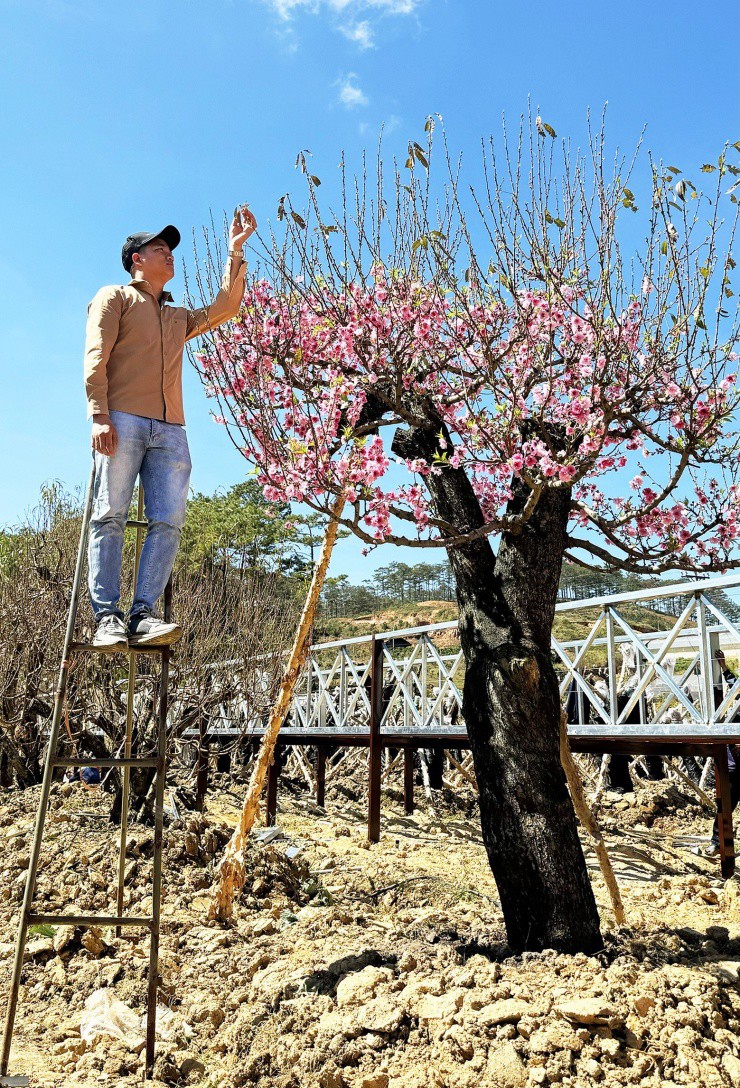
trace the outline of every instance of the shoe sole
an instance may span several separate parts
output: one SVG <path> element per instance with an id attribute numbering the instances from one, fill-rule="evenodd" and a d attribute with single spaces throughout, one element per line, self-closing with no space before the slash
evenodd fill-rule
<path id="1" fill-rule="evenodd" d="M 179 640 L 182 636 L 182 630 L 178 628 L 164 635 L 143 635 L 141 636 L 133 635 L 129 637 L 129 647 L 144 646 L 171 645 Z"/>
<path id="2" fill-rule="evenodd" d="M 95 651 L 104 653 L 109 652 L 126 651 L 129 647 L 128 641 L 122 640 L 117 640 L 119 641 L 101 643 L 93 642 L 92 645 Z"/>

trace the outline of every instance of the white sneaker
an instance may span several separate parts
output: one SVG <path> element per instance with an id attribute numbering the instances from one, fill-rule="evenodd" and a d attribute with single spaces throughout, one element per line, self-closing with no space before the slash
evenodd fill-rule
<path id="1" fill-rule="evenodd" d="M 117 649 L 124 650 L 128 648 L 128 640 L 126 627 L 122 619 L 117 614 L 108 614 L 101 619 L 97 626 L 92 639 L 92 645 L 98 648 L 108 650 Z"/>
<path id="2" fill-rule="evenodd" d="M 720 855 L 720 849 L 719 844 L 712 841 L 708 843 L 699 845 L 692 848 L 692 853 L 698 856 L 709 857 L 714 857 Z"/>
<path id="3" fill-rule="evenodd" d="M 144 613 L 130 618 L 128 634 L 129 645 L 133 646 L 142 645 L 169 645 L 179 640 L 183 633 L 181 628 L 177 623 L 164 621 L 149 613 Z"/>

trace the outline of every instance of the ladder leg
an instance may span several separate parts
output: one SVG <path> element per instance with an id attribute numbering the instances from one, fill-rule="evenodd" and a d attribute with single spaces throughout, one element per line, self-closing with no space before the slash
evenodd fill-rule
<path id="1" fill-rule="evenodd" d="M 24 951 L 28 927 L 28 920 L 34 898 L 36 878 L 49 797 L 54 771 L 54 761 L 57 751 L 59 733 L 70 666 L 69 649 L 72 641 L 79 600 L 83 565 L 92 504 L 95 471 L 94 460 L 86 497 L 71 597 L 67 620 L 63 652 L 55 695 L 49 741 L 26 881 L 20 922 L 15 951 L 10 994 L 6 1013 L 0 1069 L 0 1076 L 7 1075 L 15 1016 L 19 994 Z"/>
<path id="2" fill-rule="evenodd" d="M 123 916 L 125 860 L 127 843 L 127 834 L 130 792 L 130 783 L 131 767 L 125 764 L 122 776 L 121 822 L 120 829 L 117 899 L 117 915 Z M 137 654 L 130 654 L 128 664 L 128 681 L 124 757 L 130 759 L 132 750 L 133 711 L 137 665 Z M 134 587 L 137 581 L 142 545 L 142 529 L 137 525 L 136 534 L 134 574 Z M 142 486 L 139 482 L 137 505 L 137 522 L 142 522 L 144 494 Z M 121 936 L 121 927 L 116 927 L 116 936 Z"/>
<path id="3" fill-rule="evenodd" d="M 167 732 L 168 691 L 170 650 L 165 648 L 162 655 L 160 685 L 157 764 L 156 775 L 152 897 L 152 918 L 147 1008 L 145 1075 L 148 1079 L 153 1073 L 155 1054 L 157 997 L 159 970 L 159 950 L 164 802 Z M 171 580 L 165 590 L 165 619 L 169 619 L 172 588 Z"/>

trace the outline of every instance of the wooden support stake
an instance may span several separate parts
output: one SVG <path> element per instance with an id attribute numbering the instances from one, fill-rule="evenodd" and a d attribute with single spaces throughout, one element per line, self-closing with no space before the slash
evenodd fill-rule
<path id="1" fill-rule="evenodd" d="M 581 781 L 568 744 L 566 715 L 563 711 L 561 719 L 560 744 L 560 755 L 576 813 L 582 825 L 591 837 L 602 875 L 610 896 L 615 920 L 619 926 L 625 924 L 625 913 L 621 895 L 600 828 L 586 800 Z"/>
<path id="2" fill-rule="evenodd" d="M 380 734 L 380 724 L 382 715 L 383 665 L 383 641 L 373 634 L 371 646 L 372 659 L 371 664 L 369 770 L 368 827 L 368 841 L 378 843 L 380 836 L 381 794 L 382 750 Z"/>
<path id="3" fill-rule="evenodd" d="M 224 921 L 232 917 L 234 898 L 243 888 L 246 877 L 244 858 L 244 849 L 258 811 L 260 798 L 269 766 L 272 762 L 278 734 L 290 707 L 296 684 L 309 653 L 311 634 L 321 592 L 326 576 L 339 525 L 339 520 L 346 500 L 342 495 L 336 498 L 331 510 L 327 530 L 281 685 L 250 779 L 248 790 L 239 823 L 226 847 L 219 869 L 217 882 L 208 912 L 209 918 Z"/>

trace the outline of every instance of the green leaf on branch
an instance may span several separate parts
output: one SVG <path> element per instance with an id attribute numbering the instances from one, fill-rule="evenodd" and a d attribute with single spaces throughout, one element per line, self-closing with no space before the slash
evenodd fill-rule
<path id="1" fill-rule="evenodd" d="M 300 214 L 294 211 L 291 211 L 291 215 L 295 223 L 302 229 L 306 229 L 306 223 Z"/>

